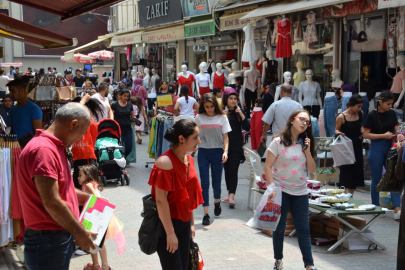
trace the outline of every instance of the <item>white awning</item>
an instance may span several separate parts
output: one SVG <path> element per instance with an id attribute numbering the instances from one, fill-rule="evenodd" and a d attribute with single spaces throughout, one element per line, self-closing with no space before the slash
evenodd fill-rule
<path id="1" fill-rule="evenodd" d="M 133 33 L 129 34 L 114 36 L 111 41 L 110 47 L 121 46 L 127 45 L 136 44 L 142 43 L 142 31 L 140 31 Z"/>
<path id="2" fill-rule="evenodd" d="M 76 48 L 72 50 L 64 52 L 64 58 L 66 61 L 75 59 L 74 58 L 74 54 L 80 52 L 96 47 L 105 43 L 106 47 L 109 47 L 109 43 L 111 42 L 111 38 L 101 38 L 84 45 Z"/>
<path id="3" fill-rule="evenodd" d="M 260 7 L 250 12 L 246 15 L 240 18 L 239 20 L 245 20 L 260 19 L 273 16 L 285 14 L 287 15 L 293 12 L 323 7 L 327 6 L 331 6 L 353 1 L 354 0 L 299 0 L 301 1 L 289 2 L 285 2 L 285 1 L 272 4 Z"/>

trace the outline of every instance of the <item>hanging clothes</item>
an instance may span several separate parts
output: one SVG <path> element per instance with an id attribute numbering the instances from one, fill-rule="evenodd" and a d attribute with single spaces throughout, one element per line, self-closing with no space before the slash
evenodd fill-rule
<path id="1" fill-rule="evenodd" d="M 283 19 L 277 23 L 278 35 L 278 40 L 276 50 L 276 58 L 287 58 L 292 56 L 291 32 L 291 23 L 288 19 Z"/>
<path id="2" fill-rule="evenodd" d="M 249 23 L 242 29 L 245 33 L 246 38 L 245 43 L 243 49 L 242 57 L 242 61 L 245 62 L 256 61 L 258 57 L 257 58 L 256 47 L 254 37 L 254 27 Z"/>
<path id="3" fill-rule="evenodd" d="M 277 84 L 279 80 L 278 73 L 278 61 L 272 60 L 268 60 L 270 59 L 266 58 L 267 66 L 265 72 L 264 86 L 271 85 L 273 82 L 277 82 Z"/>
<path id="4" fill-rule="evenodd" d="M 271 42 L 272 34 L 271 27 L 271 23 L 270 19 L 267 19 L 267 33 L 265 43 L 265 47 L 267 48 L 271 47 Z"/>
<path id="5" fill-rule="evenodd" d="M 294 33 L 293 22 L 293 18 L 294 17 L 290 16 L 290 32 L 291 44 L 293 45 L 295 43 L 294 38 Z"/>
<path id="6" fill-rule="evenodd" d="M 306 17 L 307 17 L 307 28 L 306 30 L 304 39 L 306 44 L 310 47 L 314 45 L 318 41 L 318 37 L 315 23 L 316 19 L 316 12 L 315 14 L 312 10 Z"/>
<path id="7" fill-rule="evenodd" d="M 303 40 L 303 34 L 301 22 L 301 16 L 299 13 L 298 17 L 296 30 L 294 38 L 294 42 L 296 43 L 304 41 Z M 293 33 L 292 31 L 291 33 Z"/>
<path id="8" fill-rule="evenodd" d="M 276 17 L 273 21 L 274 25 L 274 29 L 273 30 L 271 43 L 273 44 L 277 43 L 278 37 L 278 33 L 277 24 L 282 18 L 280 16 Z"/>

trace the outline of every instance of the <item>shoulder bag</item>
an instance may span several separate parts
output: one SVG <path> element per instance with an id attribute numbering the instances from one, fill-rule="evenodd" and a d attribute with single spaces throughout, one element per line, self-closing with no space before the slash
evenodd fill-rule
<path id="1" fill-rule="evenodd" d="M 190 239 L 189 259 L 188 270 L 199 270 L 199 248 L 198 244 L 193 241 L 193 239 Z"/>
<path id="2" fill-rule="evenodd" d="M 61 81 L 65 79 L 63 78 L 58 78 L 57 80 L 57 84 L 56 89 L 58 90 L 60 97 L 60 101 L 61 103 L 65 103 L 69 102 L 76 97 L 76 93 L 75 89 L 71 86 L 70 85 L 64 86 L 62 85 Z"/>
<path id="3" fill-rule="evenodd" d="M 376 191 L 381 192 L 393 192 L 401 194 L 404 188 L 405 182 L 405 165 L 402 158 L 403 152 L 403 147 L 401 147 L 398 154 L 396 147 L 392 147 L 389 151 L 387 157 L 387 162 L 386 171 L 376 188 Z"/>
<path id="4" fill-rule="evenodd" d="M 56 81 L 55 83 L 56 78 L 53 76 L 43 76 L 40 80 L 39 84 L 37 86 L 34 90 L 32 90 L 30 94 L 34 92 L 33 94 L 28 97 L 34 100 L 32 101 L 39 102 L 47 102 L 58 103 L 60 99 L 60 96 L 58 91 L 55 87 Z"/>

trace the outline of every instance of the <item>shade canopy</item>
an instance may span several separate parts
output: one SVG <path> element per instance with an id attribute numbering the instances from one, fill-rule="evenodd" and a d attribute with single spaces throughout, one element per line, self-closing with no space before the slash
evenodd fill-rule
<path id="1" fill-rule="evenodd" d="M 10 66 L 17 67 L 23 67 L 23 63 L 19 62 L 15 62 L 13 63 L 0 63 L 0 67 L 12 67 Z"/>
<path id="2" fill-rule="evenodd" d="M 104 60 L 113 60 L 114 58 L 114 53 L 110 51 L 104 50 L 99 51 L 93 52 L 88 54 L 89 57 L 93 59 Z"/>
<path id="3" fill-rule="evenodd" d="M 111 42 L 111 38 L 101 38 L 84 45 L 65 52 L 64 55 L 65 59 L 68 60 L 73 60 L 74 58 L 74 54 L 91 49 L 92 48 L 102 45 L 104 45 L 108 47 Z"/>

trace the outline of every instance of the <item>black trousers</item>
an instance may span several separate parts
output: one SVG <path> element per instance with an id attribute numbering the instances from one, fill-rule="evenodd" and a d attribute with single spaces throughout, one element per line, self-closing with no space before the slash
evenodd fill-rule
<path id="1" fill-rule="evenodd" d="M 75 187 L 76 188 L 82 190 L 82 186 L 80 185 L 78 181 L 79 173 L 79 167 L 83 166 L 84 165 L 90 165 L 92 164 L 97 166 L 97 164 L 96 159 L 84 159 L 82 160 L 75 160 L 73 163 L 73 179 Z M 79 213 L 81 213 L 83 206 L 80 206 L 79 204 Z"/>
<path id="2" fill-rule="evenodd" d="M 400 221 L 399 232 L 398 242 L 397 253 L 397 270 L 401 270 L 405 269 L 405 212 L 401 211 Z M 405 196 L 403 196 L 402 201 L 402 205 L 404 205 L 405 201 Z"/>
<path id="3" fill-rule="evenodd" d="M 159 239 L 157 251 L 161 264 L 163 270 L 188 270 L 189 252 L 190 247 L 191 231 L 191 225 L 190 221 L 186 222 L 178 219 L 172 219 L 175 234 L 178 240 L 178 249 L 173 253 L 169 253 L 166 248 L 167 248 L 167 236 L 164 230 L 164 234 Z"/>
<path id="4" fill-rule="evenodd" d="M 253 92 L 250 90 L 246 88 L 245 91 L 245 95 L 244 93 L 245 98 L 246 108 L 246 117 L 249 118 L 250 118 L 251 108 L 253 108 L 256 100 L 257 98 L 257 90 L 256 90 Z"/>
<path id="5" fill-rule="evenodd" d="M 309 112 L 312 116 L 318 119 L 319 118 L 320 110 L 320 106 L 318 105 L 314 105 L 310 106 L 304 106 L 303 108 Z"/>
<path id="6" fill-rule="evenodd" d="M 225 178 L 227 189 L 230 193 L 235 194 L 236 192 L 237 187 L 238 183 L 238 171 L 242 158 L 238 152 L 236 152 L 230 151 L 228 155 L 228 159 L 226 163 L 224 164 Z"/>

